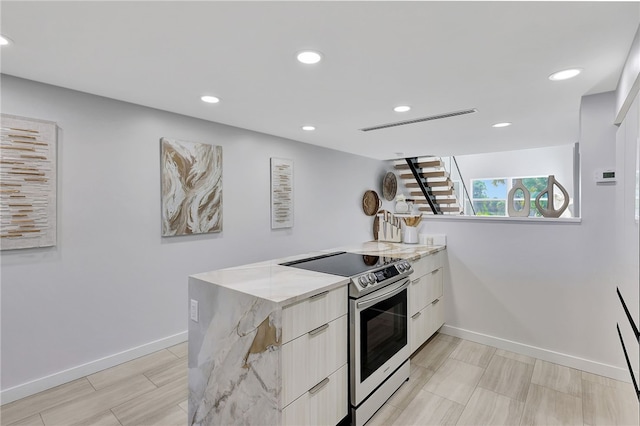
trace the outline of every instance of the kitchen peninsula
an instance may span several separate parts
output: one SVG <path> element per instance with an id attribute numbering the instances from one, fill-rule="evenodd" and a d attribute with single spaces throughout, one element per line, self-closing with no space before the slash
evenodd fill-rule
<path id="1" fill-rule="evenodd" d="M 367 242 L 361 244 L 198 274 L 189 277 L 189 298 L 191 302 L 191 318 L 189 325 L 189 425 L 240 424 L 335 424 L 347 415 L 348 407 L 347 329 L 348 277 L 280 265 L 284 263 L 339 251 L 360 254 L 367 257 L 401 258 L 414 263 L 423 258 L 436 258 L 446 247 L 376 242 Z"/>

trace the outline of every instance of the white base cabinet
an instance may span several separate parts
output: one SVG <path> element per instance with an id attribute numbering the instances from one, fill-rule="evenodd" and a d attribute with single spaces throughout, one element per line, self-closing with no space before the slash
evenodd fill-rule
<path id="1" fill-rule="evenodd" d="M 347 415 L 348 409 L 348 369 L 346 364 L 332 374 L 326 379 L 306 392 L 283 410 L 283 425 L 288 426 L 313 425 L 335 425 Z"/>
<path id="2" fill-rule="evenodd" d="M 443 272 L 445 251 L 440 251 L 436 253 L 414 261 L 412 265 L 414 272 L 411 276 L 411 283 L 409 289 L 409 331 L 411 352 L 414 352 L 444 324 L 443 295 Z"/>
<path id="3" fill-rule="evenodd" d="M 347 286 L 309 298 L 283 309 L 283 344 L 281 348 L 282 382 L 281 395 L 282 425 L 335 425 L 348 414 L 348 371 L 347 367 L 348 343 Z"/>

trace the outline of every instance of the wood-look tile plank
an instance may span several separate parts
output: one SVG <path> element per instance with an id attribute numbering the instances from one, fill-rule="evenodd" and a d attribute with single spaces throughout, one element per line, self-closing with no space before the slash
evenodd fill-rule
<path id="1" fill-rule="evenodd" d="M 529 390 L 520 426 L 561 426 L 575 425 L 579 426 L 583 425 L 582 406 L 582 398 L 577 397 L 542 386 L 537 385 L 532 383 Z"/>
<path id="2" fill-rule="evenodd" d="M 494 355 L 491 361 L 478 385 L 480 387 L 513 399 L 524 402 L 526 399 L 534 367 L 533 365 L 496 355 Z"/>
<path id="3" fill-rule="evenodd" d="M 435 372 L 415 364 L 411 364 L 411 370 L 409 380 L 403 383 L 401 387 L 391 396 L 387 402 L 390 405 L 402 410 L 406 408 L 412 400 L 432 376 Z"/>
<path id="4" fill-rule="evenodd" d="M 183 378 L 130 399 L 111 409 L 121 423 L 125 426 L 137 426 L 145 424 L 158 424 L 159 418 L 164 416 L 167 407 L 174 407 L 182 411 L 178 405 L 188 397 L 188 390 L 187 378 L 186 373 Z M 186 422 L 186 414 L 183 413 L 185 417 Z"/>
<path id="5" fill-rule="evenodd" d="M 186 400 L 177 405 L 186 413 L 188 413 L 188 400 Z"/>
<path id="6" fill-rule="evenodd" d="M 440 367 L 424 386 L 423 390 L 427 391 L 465 406 L 485 371 L 483 368 L 456 360 L 450 358 Z"/>
<path id="7" fill-rule="evenodd" d="M 98 372 L 87 377 L 95 389 L 99 390 L 122 380 L 126 378 L 138 375 L 177 359 L 174 354 L 165 349 L 121 364 Z"/>
<path id="8" fill-rule="evenodd" d="M 599 425 L 608 426 L 628 426 L 640 424 L 639 413 L 639 406 L 638 401 L 632 388 L 623 389 L 616 386 L 609 386 L 598 383 L 594 381 L 583 380 L 583 404 L 584 424 L 590 426 L 595 426 Z"/>
<path id="9" fill-rule="evenodd" d="M 140 374 L 94 392 L 74 399 L 69 402 L 62 404 L 50 409 L 41 412 L 43 420 L 46 426 L 54 426 L 67 425 L 81 422 L 89 419 L 108 410 L 113 407 L 123 403 L 147 392 L 157 389 L 157 387 L 144 376 Z"/>
<path id="10" fill-rule="evenodd" d="M 111 411 L 106 411 L 90 418 L 74 424 L 73 426 L 121 426 L 121 424 L 115 416 Z"/>
<path id="11" fill-rule="evenodd" d="M 458 419 L 463 412 L 464 406 L 426 391 L 422 389 L 406 408 L 401 413 L 392 424 L 397 426 L 418 425 L 455 425 Z"/>
<path id="12" fill-rule="evenodd" d="M 529 364 L 534 365 L 536 360 L 536 358 L 524 355 L 509 351 L 501 349 L 496 349 L 495 355 L 501 356 L 505 358 L 511 359 Z"/>
<path id="13" fill-rule="evenodd" d="M 531 382 L 535 384 L 549 388 L 557 391 L 566 393 L 580 398 L 582 394 L 582 385 L 581 372 L 575 369 L 544 361 L 538 359 L 535 364 Z"/>
<path id="14" fill-rule="evenodd" d="M 176 405 L 159 409 L 156 413 L 144 420 L 142 423 L 136 424 L 136 426 L 186 426 L 188 422 L 187 415 L 181 408 Z"/>
<path id="15" fill-rule="evenodd" d="M 187 358 L 180 358 L 152 369 L 145 372 L 144 375 L 156 385 L 159 387 L 187 376 Z"/>
<path id="16" fill-rule="evenodd" d="M 522 401 L 518 401 L 478 387 L 474 392 L 456 425 L 482 426 L 480 425 L 493 426 L 502 426 L 518 425 L 520 421 L 524 408 L 525 403 Z"/>
<path id="17" fill-rule="evenodd" d="M 175 355 L 180 358 L 184 358 L 187 357 L 188 353 L 188 342 L 184 342 L 168 348 L 167 349 Z"/>
<path id="18" fill-rule="evenodd" d="M 44 426 L 44 424 L 40 415 L 41 414 L 35 414 L 35 415 L 25 418 L 14 423 L 12 423 L 8 426 Z M 4 426 L 6 423 L 4 422 L 4 418 L 2 418 L 2 423 L 0 423 Z M 2 414 L 1 412 L 0 415 Z"/>
<path id="19" fill-rule="evenodd" d="M 366 426 L 385 426 L 390 424 L 401 414 L 401 410 L 393 406 L 388 404 L 384 404 L 374 415 L 366 424 Z"/>
<path id="20" fill-rule="evenodd" d="M 465 340 L 459 343 L 454 351 L 450 354 L 450 358 L 470 364 L 485 368 L 487 367 L 496 349 L 496 348 L 473 342 Z"/>
<path id="21" fill-rule="evenodd" d="M 1 411 L 2 425 L 10 424 L 22 419 L 33 416 L 38 413 L 48 409 L 75 399 L 82 396 L 95 392 L 95 390 L 85 377 L 53 388 L 19 400 L 3 405 Z"/>
<path id="22" fill-rule="evenodd" d="M 416 364 L 433 371 L 437 370 L 457 347 L 461 340 L 450 336 L 442 335 L 438 334 L 424 345 L 411 359 L 411 364 Z"/>
<path id="23" fill-rule="evenodd" d="M 433 338 L 436 338 L 452 342 L 453 343 L 457 343 L 461 341 L 462 339 L 459 338 L 454 336 L 449 335 L 439 332 L 437 332 L 434 336 Z"/>
<path id="24" fill-rule="evenodd" d="M 603 385 L 633 392 L 633 385 L 630 383 L 616 380 L 606 377 L 582 371 L 581 373 L 582 379 L 588 381 L 598 383 Z"/>

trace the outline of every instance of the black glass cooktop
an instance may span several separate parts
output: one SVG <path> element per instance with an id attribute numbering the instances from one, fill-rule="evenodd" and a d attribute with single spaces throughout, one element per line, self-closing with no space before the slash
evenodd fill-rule
<path id="1" fill-rule="evenodd" d="M 324 255 L 282 263 L 281 266 L 288 266 L 335 275 L 350 277 L 399 261 L 400 259 L 388 257 L 366 255 L 344 252 L 335 252 Z"/>

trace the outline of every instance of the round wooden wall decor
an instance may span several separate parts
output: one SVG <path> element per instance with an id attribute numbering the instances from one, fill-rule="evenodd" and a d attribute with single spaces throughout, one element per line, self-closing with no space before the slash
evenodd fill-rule
<path id="1" fill-rule="evenodd" d="M 397 179 L 394 173 L 388 171 L 383 179 L 383 196 L 387 201 L 391 201 L 395 198 L 397 190 Z"/>

